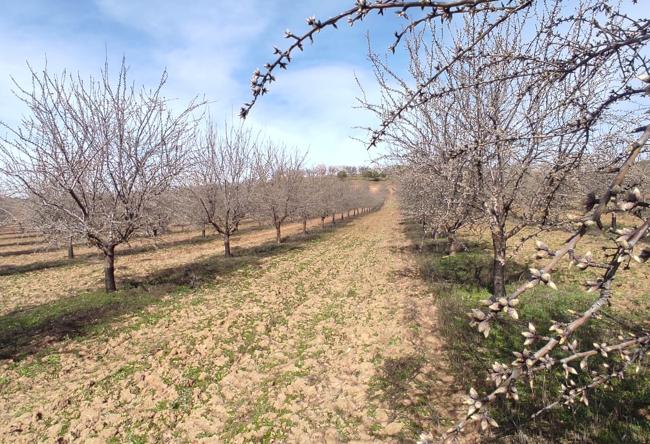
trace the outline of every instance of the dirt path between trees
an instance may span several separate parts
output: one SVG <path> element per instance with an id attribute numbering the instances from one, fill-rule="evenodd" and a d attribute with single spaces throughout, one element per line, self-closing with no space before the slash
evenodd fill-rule
<path id="1" fill-rule="evenodd" d="M 84 291 L 92 291 L 103 287 L 103 259 L 96 247 L 78 246 L 75 249 L 76 259 L 72 261 L 65 259 L 65 250 L 45 251 L 35 251 L 31 254 L 5 256 L 0 258 L 0 316 L 18 309 L 22 309 L 70 297 Z M 220 236 L 213 235 L 203 239 L 199 237 L 199 231 L 167 234 L 156 240 L 137 237 L 130 246 L 124 245 L 118 247 L 116 261 L 116 276 L 118 288 L 123 288 L 127 282 L 145 282 L 162 270 L 178 270 L 189 265 L 208 261 L 213 257 L 223 256 L 223 243 Z M 252 229 L 255 225 L 251 225 L 231 237 L 231 246 L 236 256 L 243 249 L 254 247 L 275 239 L 275 228 Z M 282 227 L 282 236 L 295 235 L 302 231 L 302 223 L 289 223 Z M 309 229 L 317 229 L 320 225 L 319 219 L 309 221 Z M 7 249 L 6 254 L 22 248 L 13 246 Z"/>
<path id="2" fill-rule="evenodd" d="M 408 252 L 408 242 L 400 229 L 397 207 L 391 199 L 380 211 L 357 219 L 331 234 L 305 243 L 304 247 L 261 259 L 260 263 L 239 269 L 213 285 L 186 293 L 175 305 L 150 307 L 150 323 L 137 316 L 119 318 L 119 333 L 64 341 L 45 356 L 28 358 L 18 363 L 0 362 L 0 442 L 136 442 L 335 442 L 412 441 L 421 430 L 438 430 L 446 426 L 459 409 L 459 398 L 446 369 L 444 353 L 436 331 L 435 309 L 430 291 L 419 279 Z"/>

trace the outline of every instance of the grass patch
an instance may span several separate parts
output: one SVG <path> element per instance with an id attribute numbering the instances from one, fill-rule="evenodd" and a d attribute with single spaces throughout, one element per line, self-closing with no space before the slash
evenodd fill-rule
<path id="1" fill-rule="evenodd" d="M 239 434 L 250 432 L 259 432 L 254 440 L 255 442 L 264 443 L 282 442 L 286 441 L 289 431 L 294 424 L 290 419 L 283 416 L 289 412 L 284 409 L 276 410 L 270 403 L 266 389 L 254 402 L 247 406 L 240 405 L 230 413 L 232 414 L 225 423 L 222 437 L 224 442 L 232 442 Z"/>
<path id="2" fill-rule="evenodd" d="M 34 359 L 27 362 L 19 362 L 15 363 L 17 375 L 30 378 L 43 374 L 53 375 L 58 374 L 61 368 L 60 355 L 56 354 L 50 355 L 39 355 L 34 357 Z"/>
<path id="3" fill-rule="evenodd" d="M 0 359 L 11 358 L 17 360 L 43 349 L 53 342 L 99 332 L 104 332 L 115 318 L 124 314 L 139 313 L 144 314 L 147 307 L 164 302 L 162 296 L 175 293 L 166 291 L 160 287 L 155 291 L 145 291 L 141 289 L 125 289 L 109 295 L 103 291 L 85 292 L 75 296 L 57 300 L 41 305 L 16 311 L 0 317 Z M 154 321 L 143 316 L 144 323 Z"/>
<path id="4" fill-rule="evenodd" d="M 134 374 L 138 371 L 143 370 L 149 367 L 145 364 L 135 361 L 125 365 L 119 369 L 114 373 L 108 377 L 106 379 L 104 383 L 107 387 L 111 387 L 115 383 L 119 381 L 123 380 Z"/>
<path id="5" fill-rule="evenodd" d="M 487 340 L 470 326 L 467 314 L 470 310 L 481 306 L 480 301 L 489 297 L 489 278 L 491 274 L 491 256 L 485 245 L 469 244 L 469 251 L 446 257 L 442 245 L 444 241 L 428 239 L 416 256 L 421 275 L 435 289 L 440 331 L 446 341 L 448 354 L 454 374 L 467 390 L 473 385 L 481 394 L 492 390 L 494 385 L 486 381 L 488 370 L 494 362 L 510 363 L 514 358 L 511 351 L 522 351 L 524 338 L 521 334 L 532 321 L 539 332 L 545 335 L 553 321 L 566 322 L 574 319 L 569 310 L 581 311 L 594 301 L 594 295 L 584 292 L 572 276 L 555 273 L 560 290 L 553 291 L 546 287 L 537 287 L 525 293 L 519 308 L 519 320 L 501 317 L 493 326 L 490 336 Z M 560 408 L 547 412 L 532 422 L 529 416 L 560 396 L 560 384 L 565 380 L 561 370 L 553 372 L 543 372 L 534 378 L 533 389 L 522 385 L 518 387 L 521 399 L 517 403 L 501 400 L 493 407 L 492 414 L 501 426 L 497 440 L 503 442 L 592 442 L 607 443 L 630 442 L 650 442 L 650 422 L 647 415 L 650 404 L 650 376 L 646 370 L 614 382 L 613 390 L 599 389 L 590 392 L 588 408 L 582 404 L 569 408 Z M 613 342 L 621 330 L 606 317 L 612 309 L 606 309 L 603 318 L 593 320 L 581 328 L 574 337 L 578 340 L 578 348 L 587 346 L 594 342 Z M 526 275 L 527 264 L 518 264 L 510 262 L 507 280 L 511 289 Z M 414 242 L 420 242 L 421 238 L 415 227 L 406 225 L 405 230 Z M 575 380 L 579 386 L 589 383 L 589 378 L 582 372 Z M 642 317 L 639 313 L 616 313 L 630 319 Z M 591 369 L 600 365 L 598 358 L 589 362 Z"/>

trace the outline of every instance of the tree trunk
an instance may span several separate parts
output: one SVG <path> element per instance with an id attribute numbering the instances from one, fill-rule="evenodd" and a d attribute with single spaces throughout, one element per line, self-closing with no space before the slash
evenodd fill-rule
<path id="1" fill-rule="evenodd" d="M 325 222 L 323 221 L 325 221 L 325 217 L 323 216 L 321 216 L 321 229 L 323 230 L 325 226 L 324 227 Z"/>
<path id="2" fill-rule="evenodd" d="M 206 231 L 205 224 L 203 224 L 202 227 L 201 234 L 202 238 L 205 238 L 206 236 Z"/>
<path id="3" fill-rule="evenodd" d="M 347 217 L 349 218 L 351 214 L 351 212 L 349 209 L 347 212 Z"/>
<path id="4" fill-rule="evenodd" d="M 344 218 L 344 214 L 342 211 L 340 218 L 340 220 L 343 220 Z"/>
<path id="5" fill-rule="evenodd" d="M 276 238 L 277 244 L 281 244 L 281 224 L 279 223 L 277 224 L 276 225 Z"/>
<path id="6" fill-rule="evenodd" d="M 335 213 L 332 213 L 331 218 L 331 224 L 333 228 L 336 224 L 335 215 Z"/>
<path id="7" fill-rule="evenodd" d="M 224 234 L 223 243 L 224 241 L 224 256 L 227 257 L 232 257 L 232 255 L 230 245 L 230 234 Z"/>
<path id="8" fill-rule="evenodd" d="M 465 251 L 466 249 L 465 245 L 457 239 L 454 233 L 449 233 L 448 236 L 448 254 L 450 255 L 454 255 L 459 252 Z"/>
<path id="9" fill-rule="evenodd" d="M 303 234 L 307 234 L 307 218 L 303 218 L 303 225 L 302 223 Z"/>
<path id="10" fill-rule="evenodd" d="M 493 298 L 496 299 L 506 296 L 505 281 L 506 243 L 505 237 L 502 232 L 492 234 L 493 246 L 493 267 L 492 286 Z"/>
<path id="11" fill-rule="evenodd" d="M 617 218 L 616 213 L 612 213 L 611 216 L 611 228 L 612 230 L 616 230 L 617 228 Z"/>
<path id="12" fill-rule="evenodd" d="M 115 246 L 108 246 L 104 252 L 105 256 L 105 265 L 104 269 L 105 279 L 105 291 L 108 293 L 116 291 L 116 286 L 114 272 Z"/>
<path id="13" fill-rule="evenodd" d="M 74 257 L 74 249 L 72 239 L 72 237 L 69 237 L 68 242 L 67 251 L 67 255 L 68 259 L 73 259 Z"/>

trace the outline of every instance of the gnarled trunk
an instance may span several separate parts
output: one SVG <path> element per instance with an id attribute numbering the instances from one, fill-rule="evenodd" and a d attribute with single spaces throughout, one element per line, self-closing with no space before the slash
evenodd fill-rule
<path id="1" fill-rule="evenodd" d="M 494 299 L 505 297 L 506 293 L 505 283 L 506 247 L 506 240 L 504 235 L 502 232 L 492 233 L 493 249 L 493 261 L 492 290 Z"/>
<path id="2" fill-rule="evenodd" d="M 303 234 L 307 234 L 307 218 L 303 218 L 302 225 L 302 230 Z"/>
<path id="3" fill-rule="evenodd" d="M 276 223 L 275 227 L 276 229 L 276 238 L 277 244 L 281 244 L 281 223 Z"/>
<path id="4" fill-rule="evenodd" d="M 230 244 L 230 234 L 226 233 L 223 237 L 224 247 L 224 253 L 225 257 L 232 257 L 231 249 Z"/>
<path id="5" fill-rule="evenodd" d="M 321 229 L 324 229 L 325 225 L 325 216 L 321 216 Z"/>
<path id="6" fill-rule="evenodd" d="M 115 251 L 115 246 L 111 245 L 104 249 L 105 261 L 104 273 L 105 277 L 105 288 L 106 292 L 116 292 L 116 287 L 114 271 Z"/>
<path id="7" fill-rule="evenodd" d="M 68 259 L 73 259 L 74 257 L 74 249 L 72 239 L 72 237 L 69 237 L 68 241 L 67 250 L 67 255 Z"/>
<path id="8" fill-rule="evenodd" d="M 455 255 L 455 254 L 466 250 L 465 245 L 457 239 L 455 233 L 448 233 L 448 242 L 447 251 L 449 255 Z"/>

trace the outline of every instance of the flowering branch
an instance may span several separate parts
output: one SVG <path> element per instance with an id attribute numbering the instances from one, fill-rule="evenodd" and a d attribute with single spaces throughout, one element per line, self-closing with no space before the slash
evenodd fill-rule
<path id="1" fill-rule="evenodd" d="M 454 15 L 471 13 L 505 11 L 506 15 L 499 23 L 506 19 L 509 15 L 531 5 L 532 0 L 465 0 L 443 1 L 426 0 L 414 1 L 380 0 L 375 1 L 361 0 L 356 0 L 356 5 L 326 20 L 322 21 L 312 16 L 305 21 L 311 28 L 302 34 L 295 34 L 289 30 L 285 31 L 285 38 L 292 42 L 286 49 L 274 48 L 275 59 L 264 65 L 264 70 L 256 69 L 251 79 L 251 86 L 252 100 L 244 104 L 240 110 L 240 116 L 245 119 L 260 96 L 265 95 L 268 91 L 268 85 L 276 80 L 274 73 L 278 69 L 287 69 L 297 49 L 303 52 L 306 41 L 313 42 L 314 36 L 322 30 L 330 27 L 336 29 L 341 21 L 345 19 L 351 27 L 374 11 L 383 16 L 385 11 L 396 11 L 397 15 L 410 22 L 403 30 L 395 33 L 395 40 L 390 48 L 393 52 L 404 35 L 421 24 L 437 18 L 444 20 L 450 20 Z M 411 22 L 406 12 L 413 9 L 426 10 L 431 10 L 425 17 Z"/>

